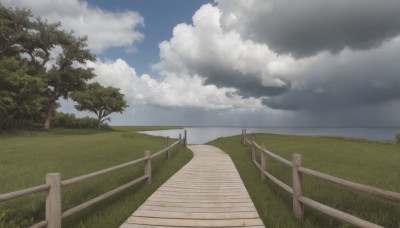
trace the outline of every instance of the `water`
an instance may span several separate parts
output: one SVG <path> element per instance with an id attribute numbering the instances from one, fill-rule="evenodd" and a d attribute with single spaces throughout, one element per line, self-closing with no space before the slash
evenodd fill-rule
<path id="1" fill-rule="evenodd" d="M 400 128 L 298 128 L 276 127 L 259 127 L 257 128 L 247 128 L 247 133 L 271 133 L 280 134 L 297 135 L 320 136 L 338 136 L 358 138 L 364 138 L 374 140 L 393 140 L 396 132 L 400 132 Z M 203 144 L 216 138 L 237 135 L 241 134 L 241 128 L 233 127 L 189 127 L 191 128 L 186 128 L 188 137 L 188 144 Z M 184 129 L 175 129 L 171 130 L 151 131 L 141 132 L 151 135 L 178 138 L 181 133 L 183 138 Z"/>

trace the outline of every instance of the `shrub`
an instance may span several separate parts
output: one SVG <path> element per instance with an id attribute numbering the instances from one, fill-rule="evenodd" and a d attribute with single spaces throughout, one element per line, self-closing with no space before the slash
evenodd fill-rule
<path id="1" fill-rule="evenodd" d="M 56 112 L 55 116 L 52 119 L 52 126 L 55 127 L 76 128 L 96 128 L 97 126 L 97 119 L 89 117 L 78 118 L 73 114 L 68 113 Z M 101 126 L 102 129 L 110 129 L 110 128 L 107 123 L 106 125 L 104 122 Z"/>
<path id="2" fill-rule="evenodd" d="M 400 132 L 399 132 L 398 133 L 397 132 L 395 136 L 396 142 L 396 143 L 400 144 Z"/>

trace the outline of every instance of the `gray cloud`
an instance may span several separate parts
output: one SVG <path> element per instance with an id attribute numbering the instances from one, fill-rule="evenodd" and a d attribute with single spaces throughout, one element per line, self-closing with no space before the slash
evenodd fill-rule
<path id="1" fill-rule="evenodd" d="M 293 58 L 289 55 L 280 55 L 268 48 L 269 42 L 261 43 L 252 39 L 243 39 L 246 35 L 240 28 L 231 30 L 224 30 L 223 25 L 238 25 L 233 23 L 241 16 L 229 22 L 228 18 L 236 18 L 228 15 L 237 15 L 235 7 L 239 7 L 244 12 L 251 10 L 268 12 L 268 7 L 262 6 L 258 8 L 247 4 L 257 1 L 222 2 L 217 8 L 207 5 L 198 10 L 193 18 L 193 25 L 180 25 L 175 28 L 173 37 L 160 45 L 160 53 L 161 61 L 155 67 L 162 72 L 172 72 L 178 75 L 199 75 L 205 79 L 205 83 L 215 85 L 220 88 L 231 87 L 237 88 L 239 93 L 243 96 L 263 99 L 263 104 L 273 109 L 288 110 L 310 110 L 314 111 L 358 108 L 368 105 L 379 105 L 393 100 L 400 99 L 400 64 L 398 64 L 400 57 L 400 36 L 389 39 L 387 36 L 376 48 L 361 50 L 354 50 L 347 48 L 333 53 L 324 51 L 312 56 L 298 59 Z M 371 14 L 378 12 L 383 15 L 380 10 L 388 8 L 394 3 L 390 2 L 376 11 L 371 9 Z M 329 43 L 338 38 L 332 37 L 322 37 L 322 41 Z M 312 8 L 327 3 L 319 3 L 315 6 L 311 5 L 311 0 L 303 1 Z M 246 28 L 256 30 L 260 22 L 250 25 Z M 335 7 L 343 7 L 344 2 L 337 1 Z M 343 16 L 341 23 L 345 27 L 347 18 Z M 346 11 L 353 9 L 355 3 L 351 3 Z M 384 37 L 378 28 L 376 36 Z M 351 31 L 350 33 L 357 35 L 358 30 Z M 313 30 L 313 23 L 307 29 Z M 361 48 L 362 43 L 354 41 Z M 275 15 L 276 20 L 280 19 L 280 15 Z M 273 3 L 269 10 L 275 9 Z M 366 1 L 367 6 L 373 2 Z M 218 7 L 225 9 L 222 13 Z M 227 11 L 228 2 L 231 8 Z"/>
<path id="2" fill-rule="evenodd" d="M 225 87 L 233 87 L 239 89 L 238 93 L 244 97 L 251 97 L 274 96 L 279 95 L 289 90 L 290 86 L 290 82 L 286 81 L 284 86 L 266 86 L 262 85 L 262 77 L 261 73 L 255 72 L 242 72 L 238 70 L 234 69 L 230 66 L 224 66 L 221 61 L 219 61 L 216 59 L 206 59 L 205 63 L 200 60 L 194 63 L 188 63 L 187 67 L 194 71 L 193 73 L 206 76 L 205 84 L 215 85 L 220 88 Z"/>
<path id="3" fill-rule="evenodd" d="M 347 47 L 353 50 L 364 50 L 377 47 L 383 42 L 400 34 L 400 0 L 342 0 L 332 1 L 310 0 L 293 1 L 289 0 L 265 0 L 253 1 L 245 8 L 242 1 L 220 0 L 219 6 L 224 14 L 222 19 L 224 28 L 239 30 L 243 36 L 262 43 L 266 43 L 276 52 L 282 54 L 291 54 L 296 57 L 312 56 L 321 51 L 339 52 Z"/>
<path id="4" fill-rule="evenodd" d="M 323 57 L 317 56 L 309 68 L 302 72 L 297 73 L 293 81 L 293 88 L 287 92 L 264 100 L 264 104 L 276 109 L 293 110 L 305 109 L 312 110 L 322 110 L 326 109 L 331 110 L 373 104 L 381 104 L 393 100 L 400 99 L 400 67 L 399 63 L 400 55 L 400 39 L 398 38 L 384 44 L 381 48 L 368 51 L 353 52 L 349 51 L 345 52 L 340 55 L 328 55 Z"/>

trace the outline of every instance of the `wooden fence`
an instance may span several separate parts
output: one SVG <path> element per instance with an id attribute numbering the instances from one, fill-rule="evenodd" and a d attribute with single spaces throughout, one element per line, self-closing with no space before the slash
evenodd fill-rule
<path id="1" fill-rule="evenodd" d="M 247 144 L 251 145 L 252 153 L 252 161 L 257 166 L 260 171 L 262 181 L 270 180 L 291 194 L 292 194 L 293 210 L 294 215 L 299 221 L 303 221 L 304 211 L 304 205 L 305 205 L 334 218 L 359 227 L 369 227 L 374 228 L 383 227 L 349 214 L 320 203 L 304 196 L 303 195 L 303 186 L 302 175 L 305 174 L 336 184 L 349 189 L 369 194 L 379 198 L 388 200 L 393 202 L 400 203 L 400 193 L 385 190 L 349 181 L 323 173 L 307 168 L 302 166 L 302 156 L 299 154 L 292 154 L 292 161 L 287 160 L 272 152 L 266 149 L 264 145 L 260 146 L 255 141 L 254 132 L 251 140 L 247 139 L 246 129 L 242 129 L 243 142 L 244 147 Z M 292 187 L 291 187 L 275 177 L 267 171 L 267 155 L 292 168 Z M 257 163 L 256 156 L 257 150 L 261 151 L 261 164 Z"/>
<path id="2" fill-rule="evenodd" d="M 153 158 L 165 153 L 167 158 L 170 159 L 170 150 L 179 144 L 183 144 L 186 148 L 187 142 L 187 133 L 184 129 L 184 139 L 179 134 L 179 140 L 171 144 L 168 136 L 167 139 L 167 147 L 153 154 L 149 151 L 145 151 L 144 157 L 125 163 L 105 169 L 66 180 L 61 180 L 61 173 L 50 173 L 46 175 L 46 183 L 42 185 L 33 187 L 4 194 L 0 194 L 0 202 L 6 201 L 40 192 L 45 192 L 45 220 L 39 222 L 31 226 L 31 228 L 45 227 L 54 228 L 60 228 L 62 219 L 76 213 L 132 186 L 142 181 L 146 180 L 146 184 L 151 184 L 152 174 L 151 162 Z M 72 208 L 62 212 L 61 209 L 61 189 L 63 187 L 77 183 L 115 171 L 144 161 L 144 175 L 123 185 Z"/>

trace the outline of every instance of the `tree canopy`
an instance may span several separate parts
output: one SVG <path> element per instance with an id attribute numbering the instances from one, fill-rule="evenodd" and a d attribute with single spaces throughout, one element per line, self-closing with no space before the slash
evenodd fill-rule
<path id="1" fill-rule="evenodd" d="M 95 57 L 87 48 L 87 37 L 77 37 L 72 31 L 68 32 L 61 29 L 61 23 L 50 23 L 40 18 L 35 18 L 29 10 L 6 8 L 0 2 L 0 130 L 8 129 L 17 121 L 27 121 L 42 122 L 44 129 L 48 130 L 50 126 L 50 119 L 58 105 L 60 97 L 67 98 L 71 92 L 85 89 L 88 80 L 95 76 L 91 68 L 81 67 L 88 61 L 95 61 Z"/>
<path id="2" fill-rule="evenodd" d="M 96 83 L 89 84 L 87 90 L 77 91 L 72 94 L 72 99 L 78 103 L 75 108 L 80 111 L 88 111 L 93 113 L 97 115 L 98 123 L 97 122 L 98 129 L 104 121 L 108 120 L 110 119 L 106 117 L 115 112 L 122 113 L 128 106 L 123 94 L 117 88 L 111 87 L 102 87 L 99 83 L 95 82 Z"/>

